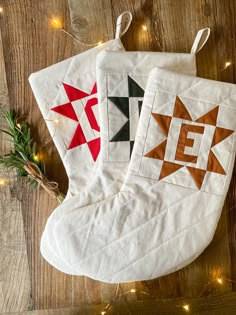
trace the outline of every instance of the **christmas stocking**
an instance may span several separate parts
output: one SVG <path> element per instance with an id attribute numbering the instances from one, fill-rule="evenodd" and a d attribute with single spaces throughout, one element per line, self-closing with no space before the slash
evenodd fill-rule
<path id="1" fill-rule="evenodd" d="M 62 271 L 68 272 L 68 270 L 60 268 L 57 264 L 58 259 L 61 263 L 61 258 L 52 253 L 56 251 L 55 243 L 50 235 L 52 233 L 55 222 L 59 220 L 63 220 L 63 214 L 67 215 L 67 210 L 72 208 L 75 202 L 75 208 L 85 206 L 106 198 L 118 192 L 123 183 L 133 146 L 140 113 L 141 109 L 144 92 L 149 73 L 153 67 L 160 66 L 180 72 L 195 75 L 196 69 L 195 54 L 165 53 L 133 52 L 119 53 L 108 51 L 103 51 L 97 59 L 97 76 L 99 103 L 99 107 L 101 126 L 101 140 L 102 146 L 97 174 L 90 186 L 87 186 L 85 190 L 79 193 L 75 199 L 71 199 L 71 203 L 65 203 L 54 211 L 48 220 L 41 242 L 41 251 L 46 260 Z M 197 36 L 200 40 L 203 35 L 207 35 L 205 41 L 209 35 L 209 29 L 200 30 L 201 37 Z"/>
<path id="2" fill-rule="evenodd" d="M 235 140 L 236 118 L 236 85 L 203 79 L 167 71 L 163 69 L 154 69 L 151 73 L 146 89 L 135 143 L 126 178 L 119 193 L 105 200 L 83 208 L 76 208 L 76 196 L 74 200 L 72 210 L 68 208 L 68 214 L 54 226 L 54 234 L 60 254 L 70 267 L 73 274 L 82 274 L 94 279 L 111 283 L 153 279 L 173 272 L 192 262 L 208 245 L 213 237 L 229 185 L 234 164 L 236 144 Z"/>
<path id="3" fill-rule="evenodd" d="M 85 187 L 90 181 L 90 177 L 95 175 L 97 161 L 100 149 L 100 128 L 98 118 L 98 107 L 96 77 L 96 57 L 98 53 L 104 49 L 119 50 L 124 50 L 120 38 L 128 29 L 132 19 L 131 13 L 127 11 L 120 15 L 117 20 L 117 26 L 115 39 L 54 65 L 35 73 L 31 74 L 29 80 L 33 91 L 52 138 L 57 148 L 67 173 L 69 180 L 69 187 L 67 197 L 75 195 Z M 121 31 L 122 22 L 125 27 Z"/>

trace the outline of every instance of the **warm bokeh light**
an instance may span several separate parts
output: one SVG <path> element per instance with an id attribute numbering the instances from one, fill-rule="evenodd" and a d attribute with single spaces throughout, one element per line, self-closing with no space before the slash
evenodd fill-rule
<path id="1" fill-rule="evenodd" d="M 0 7 L 0 13 L 3 13 L 3 9 L 4 8 Z"/>
<path id="2" fill-rule="evenodd" d="M 100 41 L 98 42 L 98 46 L 100 46 L 104 43 L 101 41 Z"/>
<path id="3" fill-rule="evenodd" d="M 56 119 L 53 121 L 57 124 L 60 122 L 58 121 L 60 120 Z"/>
<path id="4" fill-rule="evenodd" d="M 223 284 L 223 280 L 220 278 L 218 278 L 216 279 L 218 283 L 222 285 Z"/>
<path id="5" fill-rule="evenodd" d="M 62 21 L 57 17 L 53 17 L 50 19 L 50 23 L 52 27 L 57 29 L 61 29 L 63 25 L 62 26 Z"/>
<path id="6" fill-rule="evenodd" d="M 101 315 L 105 315 L 106 313 L 107 312 L 103 311 L 102 310 Z"/>
<path id="7" fill-rule="evenodd" d="M 226 62 L 225 64 L 225 68 L 229 67 L 231 64 L 231 62 Z"/>
<path id="8" fill-rule="evenodd" d="M 6 184 L 6 181 L 4 179 L 0 179 L 0 185 L 2 186 Z"/>
<path id="9" fill-rule="evenodd" d="M 189 305 L 184 305 L 182 306 L 184 310 L 188 312 L 190 309 Z"/>
<path id="10" fill-rule="evenodd" d="M 33 157 L 34 161 L 37 161 L 35 162 L 39 161 L 39 159 L 38 155 L 34 155 Z"/>
<path id="11" fill-rule="evenodd" d="M 143 30 L 146 31 L 147 31 L 147 26 L 143 25 L 142 26 Z"/>
<path id="12" fill-rule="evenodd" d="M 135 289 L 131 289 L 130 291 L 131 293 L 135 293 L 137 291 Z"/>

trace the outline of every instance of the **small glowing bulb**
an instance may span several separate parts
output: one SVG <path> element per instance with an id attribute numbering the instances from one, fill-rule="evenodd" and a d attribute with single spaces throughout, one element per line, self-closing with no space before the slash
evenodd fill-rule
<path id="1" fill-rule="evenodd" d="M 53 121 L 57 124 L 60 122 L 58 121 L 60 120 L 56 119 Z"/>
<path id="2" fill-rule="evenodd" d="M 62 23 L 60 19 L 56 17 L 52 17 L 50 21 L 51 26 L 54 28 L 58 29 L 62 28 Z"/>
<path id="3" fill-rule="evenodd" d="M 101 42 L 100 40 L 97 45 L 100 46 L 103 44 L 102 40 Z"/>
<path id="4" fill-rule="evenodd" d="M 0 13 L 3 13 L 3 9 L 4 8 L 0 7 Z"/>
<path id="5" fill-rule="evenodd" d="M 183 305 L 182 308 L 186 311 L 188 312 L 190 309 L 189 305 Z"/>
<path id="6" fill-rule="evenodd" d="M 5 185 L 6 182 L 4 181 L 6 180 L 0 179 L 0 185 L 3 185 L 1 186 Z"/>
<path id="7" fill-rule="evenodd" d="M 16 124 L 19 129 L 21 128 L 21 124 L 19 123 Z"/>
<path id="8" fill-rule="evenodd" d="M 220 278 L 218 278 L 216 279 L 218 283 L 222 285 L 223 284 L 223 280 Z"/>
<path id="9" fill-rule="evenodd" d="M 137 291 L 135 289 L 131 289 L 130 291 L 131 293 L 135 293 Z"/>
<path id="10" fill-rule="evenodd" d="M 34 161 L 39 161 L 39 157 L 36 155 L 33 156 Z"/>
<path id="11" fill-rule="evenodd" d="M 225 64 L 225 68 L 229 67 L 231 64 L 231 62 L 226 62 Z"/>
<path id="12" fill-rule="evenodd" d="M 143 25 L 142 26 L 143 30 L 146 31 L 147 31 L 147 26 Z"/>

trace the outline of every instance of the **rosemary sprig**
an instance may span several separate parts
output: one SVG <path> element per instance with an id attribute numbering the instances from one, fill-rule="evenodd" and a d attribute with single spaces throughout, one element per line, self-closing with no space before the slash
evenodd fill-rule
<path id="1" fill-rule="evenodd" d="M 27 181 L 32 188 L 33 191 L 39 184 L 50 193 L 56 197 L 60 202 L 63 200 L 63 195 L 57 188 L 57 184 L 54 182 L 49 182 L 46 176 L 44 163 L 38 158 L 36 148 L 36 144 L 33 140 L 31 136 L 31 132 L 29 124 L 23 119 L 18 123 L 19 119 L 14 111 L 7 111 L 3 114 L 3 118 L 6 120 L 9 130 L 0 130 L 4 133 L 10 137 L 9 140 L 13 144 L 13 148 L 10 153 L 0 157 L 0 164 L 9 171 L 15 169 L 18 177 L 26 177 Z M 31 173 L 26 165 L 33 165 L 33 169 L 31 166 Z"/>

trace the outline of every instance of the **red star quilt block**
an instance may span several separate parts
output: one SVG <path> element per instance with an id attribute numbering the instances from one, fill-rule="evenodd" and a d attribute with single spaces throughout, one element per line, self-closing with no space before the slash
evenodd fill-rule
<path id="1" fill-rule="evenodd" d="M 67 149 L 70 150 L 82 145 L 87 145 L 94 161 L 96 161 L 100 150 L 100 139 L 99 135 L 100 129 L 99 124 L 92 108 L 98 104 L 97 95 L 97 87 L 95 82 L 90 93 L 87 93 L 70 85 L 63 83 L 63 87 L 65 91 L 69 101 L 61 105 L 51 108 L 51 110 L 65 117 L 68 121 L 71 120 L 78 122 L 78 124 L 69 144 Z M 80 118 L 78 115 L 78 112 L 75 107 L 80 99 L 83 107 Z"/>

